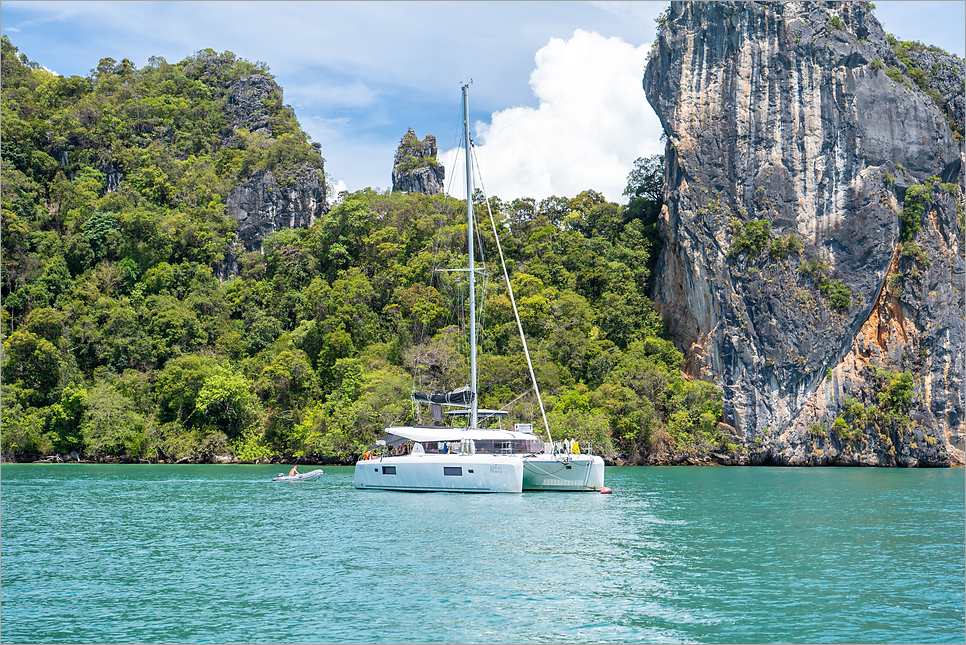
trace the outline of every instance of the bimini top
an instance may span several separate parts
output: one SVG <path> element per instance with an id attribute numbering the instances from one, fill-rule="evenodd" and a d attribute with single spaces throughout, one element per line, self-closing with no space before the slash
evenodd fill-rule
<path id="1" fill-rule="evenodd" d="M 540 441 L 534 434 L 494 429 L 467 429 L 463 428 L 438 426 L 438 427 L 404 426 L 387 428 L 384 439 L 388 445 L 394 446 L 406 441 L 427 442 L 446 442 L 459 441 L 465 438 L 482 441 L 486 440 L 509 441 L 513 440 L 524 441 Z"/>

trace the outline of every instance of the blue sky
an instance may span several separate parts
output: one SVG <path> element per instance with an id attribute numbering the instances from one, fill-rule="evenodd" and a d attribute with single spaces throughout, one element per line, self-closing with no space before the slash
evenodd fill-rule
<path id="1" fill-rule="evenodd" d="M 488 193 L 502 198 L 572 196 L 591 187 L 617 202 L 635 158 L 663 151 L 659 125 L 640 88 L 647 51 L 656 34 L 654 19 L 668 4 L 664 2 L 55 2 L 6 0 L 0 4 L 1 29 L 27 57 L 62 75 L 86 75 L 103 57 L 129 58 L 140 68 L 154 55 L 175 63 L 201 49 L 229 50 L 245 60 L 267 62 L 308 134 L 323 145 L 327 173 L 349 190 L 390 187 L 393 155 L 402 135 L 412 126 L 420 137 L 435 134 L 445 163 L 459 133 L 460 83 L 471 78 L 470 102 L 483 180 Z M 966 2 L 879 1 L 874 12 L 886 31 L 904 40 L 918 40 L 966 57 Z M 460 194 L 459 182 L 454 182 L 452 194 Z"/>

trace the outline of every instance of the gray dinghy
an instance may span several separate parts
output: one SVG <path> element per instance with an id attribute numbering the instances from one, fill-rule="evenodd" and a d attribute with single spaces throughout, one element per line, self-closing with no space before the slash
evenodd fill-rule
<path id="1" fill-rule="evenodd" d="M 302 473 L 292 476 L 281 473 L 271 479 L 272 482 L 291 482 L 310 481 L 318 478 L 323 474 L 323 470 L 317 469 L 307 473 Z"/>

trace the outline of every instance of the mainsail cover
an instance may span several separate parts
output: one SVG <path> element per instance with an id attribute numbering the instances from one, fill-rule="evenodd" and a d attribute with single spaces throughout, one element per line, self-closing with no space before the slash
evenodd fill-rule
<path id="1" fill-rule="evenodd" d="M 458 405 L 470 405 L 474 399 L 474 394 L 468 387 L 464 386 L 453 391 L 440 394 L 427 394 L 420 392 L 413 392 L 412 397 L 413 401 L 435 404 Z"/>

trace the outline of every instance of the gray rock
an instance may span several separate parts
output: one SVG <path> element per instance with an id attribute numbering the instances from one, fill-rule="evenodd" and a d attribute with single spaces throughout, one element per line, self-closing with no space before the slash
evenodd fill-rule
<path id="1" fill-rule="evenodd" d="M 435 136 L 428 134 L 421 143 L 411 127 L 401 140 L 395 156 L 392 177 L 393 191 L 416 192 L 430 195 L 444 193 L 445 168 L 436 161 L 437 149 Z"/>
<path id="2" fill-rule="evenodd" d="M 240 128 L 245 128 L 251 132 L 264 132 L 271 136 L 271 112 L 269 105 L 276 104 L 276 109 L 280 108 L 282 91 L 275 81 L 264 75 L 254 75 L 237 80 L 229 87 L 225 100 L 225 113 L 228 133 L 222 141 L 222 147 L 228 147 L 234 144 L 234 138 L 231 133 Z"/>
<path id="3" fill-rule="evenodd" d="M 228 214 L 238 222 L 237 239 L 247 251 L 260 251 L 263 239 L 269 234 L 284 228 L 306 228 L 327 212 L 325 181 L 321 168 L 306 164 L 299 168 L 290 181 L 280 182 L 270 171 L 255 171 L 249 179 L 233 188 L 227 199 Z"/>
<path id="4" fill-rule="evenodd" d="M 937 104 L 945 113 L 951 127 L 962 135 L 966 119 L 964 112 L 963 80 L 966 75 L 966 66 L 961 58 L 935 47 L 930 47 L 917 43 L 903 44 L 901 46 L 907 49 L 905 59 L 910 62 L 912 68 L 906 68 L 907 73 L 925 77 L 925 81 L 933 92 L 931 96 Z"/>
<path id="5" fill-rule="evenodd" d="M 645 71 L 644 88 L 668 135 L 665 204 L 660 223 L 664 245 L 657 265 L 654 301 L 668 320 L 673 341 L 685 352 L 688 372 L 717 382 L 724 390 L 724 422 L 735 428 L 747 452 L 741 463 L 888 465 L 942 465 L 962 460 L 964 428 L 963 229 L 956 212 L 963 190 L 963 158 L 946 120 L 933 101 L 910 82 L 894 82 L 876 62 L 893 56 L 883 31 L 864 3 L 673 2 Z M 863 440 L 845 441 L 831 430 L 822 438 L 809 430 L 818 423 L 828 430 L 850 397 L 877 406 L 883 380 L 875 378 L 875 367 L 914 374 L 914 408 L 922 422 L 865 424 Z M 931 264 L 914 267 L 900 257 L 901 214 L 906 190 L 934 176 L 959 184 L 950 194 L 935 186 L 916 242 Z M 756 254 L 738 248 L 736 232 L 755 220 L 768 220 L 772 237 L 794 235 L 803 248 L 771 258 L 767 247 Z M 898 301 L 887 293 L 888 280 L 898 273 L 910 286 Z"/>

